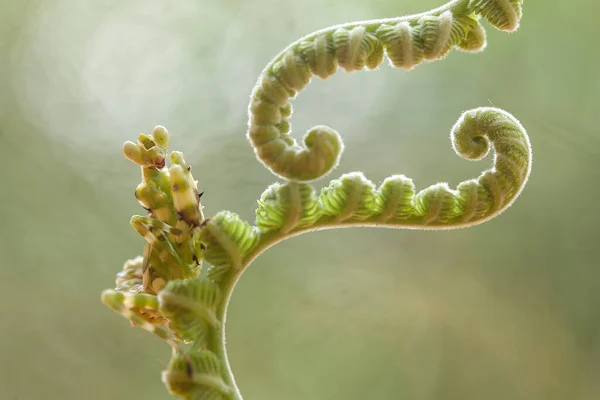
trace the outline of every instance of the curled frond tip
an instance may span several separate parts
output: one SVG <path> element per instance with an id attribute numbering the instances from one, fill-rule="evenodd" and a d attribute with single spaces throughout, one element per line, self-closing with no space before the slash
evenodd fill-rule
<path id="1" fill-rule="evenodd" d="M 314 75 L 326 80 L 340 68 L 348 72 L 380 67 L 386 56 L 392 66 L 409 70 L 422 62 L 442 59 L 455 47 L 472 53 L 482 50 L 487 42 L 485 32 L 478 20 L 479 16 L 487 18 L 492 25 L 504 31 L 513 31 L 517 29 L 522 11 L 522 0 L 472 0 L 467 1 L 454 1 L 430 12 L 411 16 L 351 23 L 336 26 L 313 33 L 293 43 L 268 64 L 259 78 L 252 93 L 249 108 L 248 138 L 254 148 L 257 158 L 275 174 L 287 180 L 304 182 L 318 179 L 333 170 L 338 164 L 343 148 L 342 138 L 335 130 L 326 126 L 317 126 L 309 130 L 301 145 L 290 135 L 292 108 L 290 100 L 306 87 Z"/>

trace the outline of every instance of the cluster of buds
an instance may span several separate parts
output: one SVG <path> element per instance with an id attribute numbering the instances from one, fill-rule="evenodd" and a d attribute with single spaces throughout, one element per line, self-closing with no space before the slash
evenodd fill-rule
<path id="1" fill-rule="evenodd" d="M 134 216 L 131 221 L 133 226 L 147 242 L 144 254 L 144 261 L 142 269 L 142 286 L 144 292 L 155 294 L 169 281 L 194 277 L 199 274 L 202 257 L 202 246 L 197 237 L 199 228 L 204 221 L 200 199 L 201 195 L 197 188 L 198 182 L 192 178 L 191 167 L 187 165 L 181 152 L 174 152 L 167 154 L 168 144 L 168 132 L 163 126 L 157 126 L 151 135 L 140 134 L 137 143 L 126 142 L 123 147 L 125 155 L 131 161 L 141 166 L 142 174 L 142 181 L 135 190 L 135 196 L 142 207 L 149 213 L 146 217 Z M 167 167 L 167 157 L 171 162 Z"/>
<path id="2" fill-rule="evenodd" d="M 129 141 L 124 144 L 123 150 L 126 157 L 141 167 L 142 181 L 135 190 L 135 196 L 142 207 L 147 211 L 147 216 L 133 216 L 130 223 L 146 241 L 143 256 L 128 260 L 121 271 L 117 274 L 115 290 L 104 291 L 103 301 L 116 311 L 126 315 L 133 324 L 145 328 L 162 337 L 166 335 L 166 327 L 168 320 L 162 316 L 158 309 L 157 293 L 170 281 L 194 278 L 200 274 L 204 248 L 199 238 L 199 234 L 204 218 L 196 181 L 192 177 L 191 170 L 180 152 L 168 152 L 169 134 L 163 126 L 157 126 L 151 135 L 140 134 L 137 143 Z"/>

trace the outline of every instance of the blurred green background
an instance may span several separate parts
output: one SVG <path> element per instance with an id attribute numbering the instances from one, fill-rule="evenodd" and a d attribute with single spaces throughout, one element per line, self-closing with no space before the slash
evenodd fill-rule
<path id="1" fill-rule="evenodd" d="M 599 100 L 600 96 L 599 3 L 591 0 L 552 1 L 526 0 L 521 30 L 511 35 L 488 28 L 488 49 L 478 56 L 453 51 L 445 61 L 422 65 L 409 73 L 384 66 L 377 72 L 348 74 L 340 72 L 327 81 L 316 80 L 294 101 L 296 138 L 312 125 L 327 124 L 340 130 L 348 148 L 335 175 L 361 169 L 376 183 L 394 173 L 406 173 L 421 188 L 442 180 L 455 184 L 476 176 L 492 162 L 464 162 L 452 152 L 447 133 L 463 110 L 492 104 L 513 113 L 528 130 L 534 150 L 534 168 L 527 188 L 511 209 L 493 221 L 471 229 L 446 232 L 391 231 L 362 229 L 313 233 L 280 244 L 261 257 L 240 280 L 230 308 L 227 330 L 230 361 L 245 399 L 381 399 L 590 400 L 600 398 L 600 230 L 598 172 L 600 165 Z M 1 0 L 0 5 L 0 139 L 1 177 L 0 284 L 0 399 L 167 399 L 159 374 L 170 358 L 167 346 L 144 331 L 130 328 L 126 320 L 99 303 L 101 289 L 110 288 L 124 260 L 142 252 L 143 241 L 127 223 L 131 215 L 143 212 L 133 197 L 140 170 L 121 155 L 121 144 L 162 123 L 172 134 L 172 149 L 183 149 L 200 183 L 207 216 L 228 208 L 251 222 L 257 197 L 275 178 L 256 161 L 245 136 L 247 98 L 263 66 L 287 44 L 308 32 L 342 22 L 420 12 L 442 4 L 443 0 L 303 0 L 153 1 Z"/>

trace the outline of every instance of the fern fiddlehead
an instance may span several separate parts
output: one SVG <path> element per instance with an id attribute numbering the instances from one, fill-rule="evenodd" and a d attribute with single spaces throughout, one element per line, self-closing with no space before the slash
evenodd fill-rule
<path id="1" fill-rule="evenodd" d="M 142 167 L 143 180 L 136 192 L 137 199 L 148 212 L 147 217 L 134 217 L 131 223 L 147 242 L 143 258 L 131 259 L 117 277 L 117 288 L 103 292 L 103 302 L 132 322 L 166 340 L 173 347 L 173 358 L 162 378 L 172 394 L 191 399 L 241 399 L 228 363 L 225 350 L 224 331 L 227 305 L 237 280 L 252 261 L 270 246 L 295 235 L 321 229 L 362 226 L 422 229 L 450 229 L 474 225 L 486 221 L 504 211 L 518 197 L 528 178 L 531 166 L 531 147 L 524 128 L 511 114 L 495 108 L 485 107 L 464 112 L 450 132 L 454 151 L 467 160 L 481 160 L 493 148 L 494 154 L 493 166 L 478 177 L 461 183 L 454 189 L 441 182 L 418 192 L 412 180 L 402 175 L 390 176 L 378 187 L 359 172 L 344 174 L 317 193 L 308 182 L 324 176 L 336 168 L 343 149 L 342 139 L 336 131 L 326 126 L 317 126 L 308 131 L 301 146 L 291 135 L 292 99 L 316 76 L 325 80 L 340 68 L 348 72 L 378 68 L 387 56 L 391 66 L 410 69 L 422 62 L 443 59 L 453 47 L 465 51 L 479 51 L 485 47 L 485 32 L 479 21 L 483 17 L 499 30 L 514 31 L 519 27 L 523 0 L 456 0 L 429 12 L 411 16 L 343 24 L 315 32 L 293 43 L 270 62 L 261 74 L 251 95 L 247 136 L 259 161 L 285 182 L 270 185 L 258 201 L 255 227 L 224 210 L 208 220 L 203 217 L 197 183 L 179 151 L 167 155 L 168 132 L 159 126 L 151 136 L 141 135 L 137 144 L 128 141 L 123 149 L 128 158 Z"/>
<path id="2" fill-rule="evenodd" d="M 394 67 L 411 69 L 423 61 L 432 61 L 444 58 L 453 47 L 466 51 L 477 51 L 483 48 L 485 41 L 484 31 L 478 21 L 478 15 L 489 17 L 492 24 L 502 30 L 511 31 L 518 27 L 522 1 L 497 0 L 493 1 L 455 1 L 430 12 L 412 16 L 339 25 L 313 33 L 292 44 L 271 61 L 263 71 L 252 93 L 249 108 L 250 115 L 248 136 L 254 147 L 258 159 L 274 173 L 285 179 L 300 181 L 316 180 L 331 171 L 338 163 L 343 147 L 341 136 L 334 129 L 324 126 L 316 126 L 309 130 L 304 138 L 304 146 L 300 146 L 290 135 L 292 107 L 289 100 L 302 90 L 314 75 L 324 79 L 335 73 L 339 67 L 348 72 L 379 68 L 386 55 Z"/>

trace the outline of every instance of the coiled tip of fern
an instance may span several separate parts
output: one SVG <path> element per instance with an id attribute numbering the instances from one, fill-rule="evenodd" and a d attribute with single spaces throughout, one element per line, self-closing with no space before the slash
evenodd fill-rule
<path id="1" fill-rule="evenodd" d="M 495 152 L 493 169 L 485 172 L 478 179 L 494 197 L 495 209 L 505 209 L 520 194 L 528 179 L 531 170 L 532 156 L 531 145 L 525 130 L 519 121 L 509 113 L 501 109 L 490 107 L 483 107 L 467 111 L 461 116 L 450 132 L 454 151 L 467 160 L 480 160 L 486 156 L 492 144 Z"/>
<path id="2" fill-rule="evenodd" d="M 451 131 L 451 138 L 454 151 L 465 159 L 477 161 L 486 157 L 490 149 L 490 142 L 484 130 L 480 126 L 480 122 L 477 116 L 477 109 L 465 112 L 459 119 Z"/>
<path id="3" fill-rule="evenodd" d="M 249 137 L 254 146 L 257 157 L 263 164 L 275 174 L 290 181 L 308 182 L 321 178 L 337 167 L 343 150 L 343 142 L 339 133 L 329 127 L 320 125 L 309 130 L 303 139 L 304 146 L 301 146 L 289 136 L 276 138 L 264 143 L 260 129 L 251 129 Z"/>

